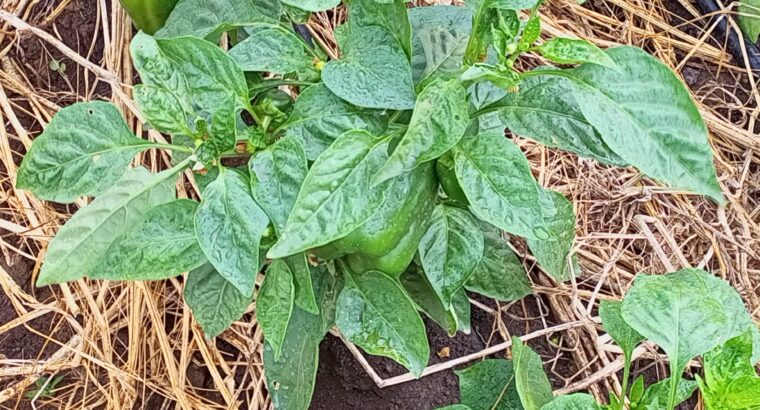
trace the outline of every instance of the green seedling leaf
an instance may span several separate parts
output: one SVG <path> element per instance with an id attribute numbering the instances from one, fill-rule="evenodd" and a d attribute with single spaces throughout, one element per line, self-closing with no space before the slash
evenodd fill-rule
<path id="1" fill-rule="evenodd" d="M 203 194 L 203 198 L 195 216 L 196 235 L 201 246 L 209 261 L 223 277 L 229 281 L 244 295 L 250 297 L 253 293 L 256 274 L 259 269 L 259 244 L 270 222 L 266 214 L 252 198 L 248 178 L 237 171 L 221 168 L 218 178 L 207 187 Z"/>
<path id="2" fill-rule="evenodd" d="M 202 329 L 207 338 L 214 338 L 230 327 L 233 322 L 241 318 L 252 301 L 252 297 L 246 296 L 237 290 L 235 286 L 218 273 L 211 264 L 209 263 L 189 272 L 184 291 L 184 299 L 190 308 L 196 321 Z"/>
<path id="3" fill-rule="evenodd" d="M 484 251 L 484 244 L 483 235 L 477 224 L 467 211 L 454 207 L 439 205 L 434 209 L 431 219 L 430 226 L 420 242 L 418 249 L 420 259 L 427 278 L 445 307 L 451 306 L 455 294 L 464 287 L 482 258 Z"/>
<path id="4" fill-rule="evenodd" d="M 124 173 L 129 163 L 138 152 L 155 146 L 156 144 L 138 138 L 131 132 L 117 108 L 110 103 L 95 101 L 84 103 L 78 103 L 62 109 L 55 115 L 42 134 L 37 137 L 25 156 L 18 171 L 16 184 L 18 188 L 29 190 L 41 199 L 64 203 L 72 202 L 81 196 L 95 196 L 112 186 Z"/>
<path id="5" fill-rule="evenodd" d="M 332 9 L 336 7 L 340 4 L 340 0 L 281 0 L 282 3 L 293 7 L 312 12 L 317 12 L 324 11 Z"/>
<path id="6" fill-rule="evenodd" d="M 521 84 L 519 92 L 506 94 L 503 98 L 487 106 L 484 111 L 497 110 L 504 126 L 515 134 L 534 139 L 542 144 L 572 152 L 584 157 L 592 158 L 602 163 L 625 167 L 626 163 L 609 148 L 596 130 L 583 115 L 572 94 L 573 89 L 564 79 L 547 77 L 526 78 Z"/>
<path id="7" fill-rule="evenodd" d="M 551 385 L 543 369 L 543 365 L 540 356 L 527 346 L 522 343 L 518 338 L 512 337 L 512 345 L 513 363 L 515 378 L 515 383 L 522 405 L 525 410 L 539 410 L 546 404 L 554 399 Z"/>
<path id="8" fill-rule="evenodd" d="M 518 49 L 522 51 L 526 51 L 540 38 L 541 30 L 540 16 L 536 13 L 533 13 L 525 25 L 521 34 L 518 44 Z"/>
<path id="9" fill-rule="evenodd" d="M 575 237 L 575 217 L 572 205 L 566 198 L 559 193 L 538 187 L 539 191 L 539 205 L 542 219 L 533 230 L 533 236 L 526 238 L 528 246 L 536 259 L 545 271 L 557 281 L 562 282 L 569 280 L 573 275 L 577 276 L 580 272 L 575 261 L 569 263 L 568 259 Z M 570 263 L 574 266 L 571 268 Z"/>
<path id="10" fill-rule="evenodd" d="M 275 74 L 306 73 L 314 70 L 313 66 L 314 54 L 296 34 L 279 25 L 267 24 L 257 24 L 247 29 L 249 36 L 230 50 L 229 54 L 239 65 L 243 71 L 269 72 Z"/>
<path id="11" fill-rule="evenodd" d="M 277 0 L 179 0 L 163 27 L 154 35 L 158 38 L 165 38 L 185 36 L 193 36 L 201 38 L 207 38 L 215 42 L 223 32 L 239 27 L 248 26 L 258 23 L 264 23 L 277 24 L 281 13 L 281 3 Z"/>
<path id="12" fill-rule="evenodd" d="M 604 300 L 600 302 L 599 310 L 599 314 L 602 320 L 602 324 L 604 329 L 621 348 L 629 361 L 634 350 L 639 343 L 645 338 L 625 322 L 622 315 L 622 302 Z"/>
<path id="13" fill-rule="evenodd" d="M 539 47 L 538 49 L 543 56 L 553 62 L 561 64 L 570 64 L 587 63 L 601 65 L 613 69 L 617 69 L 617 65 L 604 51 L 593 44 L 581 39 L 562 38 L 556 37 L 549 40 Z"/>
<path id="14" fill-rule="evenodd" d="M 177 170 L 173 169 L 154 175 L 150 174 L 145 168 L 139 167 L 127 171 L 115 184 L 92 202 L 78 211 L 58 232 L 49 245 L 36 285 L 41 286 L 75 280 L 93 272 L 93 268 L 115 240 L 138 222 L 148 210 L 156 206 L 173 200 L 175 196 L 174 180 Z"/>
<path id="15" fill-rule="evenodd" d="M 349 234 L 368 220 L 383 203 L 385 186 L 372 187 L 370 183 L 371 177 L 387 159 L 387 139 L 374 137 L 366 132 L 357 130 L 344 133 L 324 152 L 319 156 L 308 173 L 299 193 L 294 207 L 278 241 L 268 254 L 269 258 L 275 259 L 287 256 L 326 244 Z"/>
<path id="16" fill-rule="evenodd" d="M 452 337 L 456 334 L 458 327 L 457 315 L 453 307 L 444 306 L 440 299 L 422 271 L 418 267 L 413 265 L 399 277 L 399 281 L 413 302 L 417 305 L 418 309 L 435 322 Z"/>
<path id="17" fill-rule="evenodd" d="M 456 145 L 463 136 L 469 122 L 466 100 L 466 91 L 457 79 L 450 80 L 434 80 L 419 95 L 406 133 L 398 144 L 388 161 L 374 178 L 375 184 L 381 183 L 404 173 L 412 170 L 421 164 L 438 158 Z"/>
<path id="18" fill-rule="evenodd" d="M 480 222 L 480 227 L 483 233 L 484 243 L 484 252 L 483 257 L 464 287 L 469 290 L 500 301 L 509 301 L 518 300 L 530 294 L 532 290 L 530 282 L 521 262 L 509 247 L 501 231 L 497 228 L 489 224 Z"/>
<path id="19" fill-rule="evenodd" d="M 292 138 L 284 138 L 262 151 L 257 152 L 250 160 L 249 165 L 251 176 L 251 191 L 254 198 L 260 206 L 268 215 L 278 235 L 282 234 L 286 222 L 296 201 L 298 193 L 306 177 L 308 170 L 307 157 L 299 141 Z"/>
<path id="20" fill-rule="evenodd" d="M 597 403 L 591 395 L 584 393 L 576 393 L 557 397 L 550 402 L 541 407 L 541 410 L 601 410 L 604 408 Z"/>
<path id="21" fill-rule="evenodd" d="M 147 211 L 141 219 L 113 242 L 89 274 L 89 278 L 116 280 L 160 280 L 169 278 L 199 267 L 204 264 L 207 260 L 196 239 L 194 225 L 194 215 L 199 203 L 185 199 L 180 199 L 159 205 Z"/>
<path id="22" fill-rule="evenodd" d="M 348 20 L 349 28 L 353 32 L 360 28 L 374 26 L 382 27 L 389 33 L 391 33 L 399 47 L 403 50 L 408 60 L 412 53 L 411 39 L 412 35 L 412 30 L 407 12 L 406 4 L 406 0 L 389 0 L 385 1 L 369 0 L 351 0 L 347 2 L 349 16 Z"/>
<path id="23" fill-rule="evenodd" d="M 337 137 L 348 131 L 360 129 L 375 135 L 381 134 L 387 128 L 388 116 L 385 111 L 375 110 L 357 107 L 346 102 L 334 94 L 323 84 L 317 84 L 308 88 L 300 94 L 294 105 L 293 112 L 285 125 L 287 137 L 297 139 L 301 142 L 310 161 L 314 160 L 331 145 Z"/>
<path id="24" fill-rule="evenodd" d="M 670 69 L 646 52 L 634 47 L 615 47 L 606 52 L 618 66 L 616 70 L 593 64 L 585 64 L 575 69 L 562 71 L 562 75 L 570 79 L 575 88 L 573 94 L 584 116 L 599 132 L 606 144 L 626 162 L 636 167 L 646 174 L 673 187 L 687 190 L 706 195 L 720 203 L 725 201 L 720 190 L 704 123 L 686 88 Z"/>
<path id="25" fill-rule="evenodd" d="M 522 408 L 515 384 L 515 376 L 512 362 L 506 360 L 486 359 L 479 363 L 462 370 L 454 370 L 459 380 L 460 398 L 460 403 L 473 410 L 508 410 Z"/>
<path id="26" fill-rule="evenodd" d="M 293 275 L 287 264 L 281 260 L 276 260 L 271 263 L 268 269 L 264 280 L 259 291 L 256 303 L 256 316 L 266 339 L 273 349 L 275 360 L 279 359 L 286 334 L 289 321 L 294 308 L 294 301 L 295 295 L 293 279 Z"/>
<path id="27" fill-rule="evenodd" d="M 458 74 L 462 68 L 464 55 L 470 35 L 471 28 L 472 14 L 465 8 L 453 6 L 432 6 L 413 8 L 409 10 L 409 17 L 412 28 L 412 48 L 411 65 L 414 84 L 420 84 L 431 78 L 452 76 Z"/>
<path id="28" fill-rule="evenodd" d="M 698 378 L 700 389 L 708 408 L 733 409 L 744 409 L 760 405 L 760 379 L 757 375 L 753 365 L 752 357 L 753 349 L 753 328 L 740 335 L 729 340 L 723 345 L 716 348 L 704 355 L 704 380 Z"/>
<path id="29" fill-rule="evenodd" d="M 342 59 L 328 62 L 322 72 L 322 80 L 328 89 L 343 100 L 360 107 L 401 110 L 413 109 L 415 102 L 415 96 L 409 60 L 392 35 L 385 28 L 375 26 L 352 27 L 349 34 Z"/>
<path id="30" fill-rule="evenodd" d="M 669 410 L 672 408 L 667 406 L 669 394 L 669 388 L 671 383 L 671 379 L 667 378 L 648 387 L 639 401 L 632 406 L 630 410 Z M 691 397 L 697 386 L 696 381 L 679 378 L 676 393 L 676 398 L 675 405 L 682 403 Z"/>
<path id="31" fill-rule="evenodd" d="M 398 283 L 386 275 L 378 271 L 369 271 L 358 275 L 346 271 L 346 285 L 338 299 L 336 315 L 336 324 L 346 339 L 357 345 L 370 354 L 388 357 L 398 362 L 419 377 L 427 362 L 430 353 L 424 325 L 413 304 Z"/>

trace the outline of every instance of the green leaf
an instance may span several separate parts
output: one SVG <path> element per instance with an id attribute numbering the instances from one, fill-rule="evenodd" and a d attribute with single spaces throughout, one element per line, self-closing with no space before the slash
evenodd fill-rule
<path id="1" fill-rule="evenodd" d="M 740 0 L 737 8 L 739 25 L 742 31 L 753 43 L 757 43 L 758 39 L 760 36 L 760 16 L 760 1 L 756 0 Z"/>
<path id="2" fill-rule="evenodd" d="M 515 385 L 515 376 L 512 362 L 506 360 L 486 359 L 474 365 L 462 370 L 454 370 L 458 378 L 461 398 L 460 402 L 473 410 L 509 410 L 521 408 L 520 400 Z"/>
<path id="3" fill-rule="evenodd" d="M 336 7 L 340 4 L 340 0 L 281 0 L 282 3 L 294 7 L 304 10 L 308 11 L 313 12 L 325 11 Z"/>
<path id="4" fill-rule="evenodd" d="M 319 156 L 309 171 L 299 193 L 293 210 L 278 241 L 268 254 L 269 258 L 275 259 L 287 256 L 326 244 L 347 235 L 367 221 L 383 203 L 385 186 L 371 187 L 370 180 L 387 158 L 387 139 L 377 138 L 363 131 L 355 130 L 343 134 L 324 152 Z"/>
<path id="5" fill-rule="evenodd" d="M 238 63 L 241 69 L 245 71 L 268 72 L 276 74 L 307 73 L 314 70 L 312 65 L 314 56 L 303 41 L 298 38 L 296 34 L 279 25 L 269 24 L 257 24 L 247 29 L 249 36 L 244 40 L 232 48 L 229 52 L 230 57 Z"/>
<path id="6" fill-rule="evenodd" d="M 541 407 L 542 410 L 601 410 L 604 408 L 597 403 L 591 395 L 584 393 L 575 393 L 570 395 L 559 396 L 552 400 L 552 401 Z"/>
<path id="7" fill-rule="evenodd" d="M 184 299 L 192 311 L 196 322 L 201 326 L 207 338 L 214 338 L 230 327 L 233 322 L 241 318 L 252 301 L 252 297 L 244 295 L 213 268 L 212 264 L 206 264 L 189 272 L 184 291 Z"/>
<path id="8" fill-rule="evenodd" d="M 547 76 L 527 78 L 521 83 L 519 92 L 508 94 L 503 98 L 487 106 L 484 111 L 498 109 L 499 116 L 506 127 L 515 134 L 534 139 L 542 144 L 572 152 L 584 157 L 592 158 L 602 163 L 620 166 L 626 166 L 625 162 L 607 146 L 595 128 L 585 119 L 572 94 L 573 88 L 564 80 Z"/>
<path id="9" fill-rule="evenodd" d="M 454 295 L 452 303 L 456 319 L 457 319 L 457 330 L 469 335 L 472 327 L 471 318 L 472 314 L 471 311 L 471 307 L 469 298 L 464 288 Z"/>
<path id="10" fill-rule="evenodd" d="M 574 272 L 576 276 L 581 272 L 571 270 L 568 259 L 575 237 L 575 216 L 572 204 L 563 196 L 559 193 L 538 187 L 539 191 L 539 208 L 542 215 L 542 220 L 537 222 L 533 230 L 533 236 L 527 238 L 528 247 L 544 270 L 558 282 L 568 281 Z M 577 270 L 577 265 L 572 267 Z"/>
<path id="11" fill-rule="evenodd" d="M 89 274 L 89 278 L 116 280 L 160 280 L 169 278 L 199 267 L 206 262 L 206 258 L 199 245 L 195 235 L 193 216 L 198 206 L 197 202 L 185 198 L 159 205 L 147 211 L 144 216 L 113 242 Z"/>
<path id="12" fill-rule="evenodd" d="M 196 235 L 201 246 L 209 261 L 223 277 L 229 281 L 244 295 L 249 296 L 253 294 L 256 274 L 259 269 L 259 247 L 261 239 L 269 224 L 267 216 L 252 198 L 248 182 L 245 176 L 237 171 L 221 168 L 218 178 L 208 186 L 203 194 L 203 198 L 195 216 Z"/>
<path id="13" fill-rule="evenodd" d="M 599 314 L 602 320 L 602 324 L 604 329 L 616 343 L 620 346 L 628 361 L 634 350 L 639 343 L 644 340 L 644 337 L 626 323 L 622 315 L 622 302 L 606 300 L 601 300 L 599 308 Z"/>
<path id="14" fill-rule="evenodd" d="M 760 405 L 760 399 L 756 399 L 760 393 L 760 379 L 757 375 L 753 365 L 752 357 L 753 349 L 753 331 L 749 329 L 742 334 L 727 341 L 724 345 L 717 347 L 704 355 L 704 381 L 698 379 L 702 393 L 708 408 L 743 409 L 755 405 Z M 754 395 L 755 399 L 747 401 Z"/>
<path id="15" fill-rule="evenodd" d="M 526 51 L 540 38 L 541 30 L 540 15 L 533 13 L 523 28 L 518 44 L 518 49 L 522 51 Z"/>
<path id="16" fill-rule="evenodd" d="M 532 7 L 537 1 L 479 0 L 468 2 L 468 7 L 475 13 L 472 20 L 472 34 L 469 39 L 464 58 L 465 65 L 471 65 L 476 62 L 481 60 L 485 57 L 487 48 L 494 42 L 493 33 L 502 31 L 502 27 L 508 26 L 508 22 L 514 22 L 518 24 L 517 28 L 519 31 L 519 21 L 516 11 L 522 10 Z M 517 33 L 509 32 L 512 37 Z"/>
<path id="17" fill-rule="evenodd" d="M 395 149 L 388 161 L 378 173 L 374 179 L 377 184 L 412 170 L 421 164 L 438 158 L 456 145 L 463 136 L 469 122 L 466 99 L 466 91 L 459 81 L 455 79 L 445 81 L 436 79 L 427 86 L 419 95 L 407 131 Z"/>
<path id="18" fill-rule="evenodd" d="M 760 378 L 753 376 L 744 376 L 736 379 L 728 386 L 723 397 L 723 403 L 717 408 L 729 410 L 743 410 L 750 409 L 754 410 L 760 407 Z"/>
<path id="19" fill-rule="evenodd" d="M 500 301 L 509 301 L 518 300 L 530 294 L 532 290 L 530 281 L 521 262 L 509 247 L 500 230 L 487 223 L 479 223 L 480 227 L 483 233 L 484 243 L 484 252 L 483 257 L 466 283 L 465 287 L 469 290 Z"/>
<path id="20" fill-rule="evenodd" d="M 346 285 L 338 298 L 336 314 L 336 324 L 346 339 L 357 345 L 370 354 L 388 357 L 398 362 L 419 377 L 429 358 L 429 348 L 424 325 L 414 306 L 397 282 L 379 271 L 370 271 L 357 275 L 346 271 Z"/>
<path id="21" fill-rule="evenodd" d="M 646 52 L 634 47 L 617 47 L 606 51 L 619 68 L 612 69 L 593 64 L 585 64 L 575 69 L 560 71 L 576 85 L 573 94 L 584 116 L 597 129 L 608 146 L 626 162 L 636 167 L 649 176 L 662 181 L 676 188 L 685 189 L 708 196 L 721 204 L 724 200 L 717 179 L 705 125 L 686 88 L 670 69 Z"/>
<path id="22" fill-rule="evenodd" d="M 262 209 L 266 212 L 278 235 L 282 233 L 289 214 L 293 208 L 299 191 L 306 177 L 308 170 L 307 158 L 302 146 L 297 140 L 290 138 L 284 138 L 262 151 L 257 152 L 249 161 L 249 165 L 251 176 L 251 190 L 253 197 Z"/>
<path id="23" fill-rule="evenodd" d="M 279 0 L 180 0 L 174 8 L 163 28 L 154 35 L 158 38 L 165 38 L 191 35 L 197 37 L 215 39 L 224 32 L 239 27 L 260 23 L 277 24 L 281 13 L 281 6 Z"/>
<path id="24" fill-rule="evenodd" d="M 417 266 L 412 266 L 399 277 L 400 283 L 411 299 L 420 310 L 447 332 L 450 337 L 454 336 L 458 329 L 458 325 L 457 316 L 453 308 L 444 306 L 440 299 L 422 271 Z"/>
<path id="25" fill-rule="evenodd" d="M 89 204 L 78 211 L 58 232 L 49 245 L 36 285 L 41 286 L 75 280 L 93 272 L 93 268 L 115 240 L 140 220 L 147 211 L 155 206 L 171 201 L 175 196 L 174 186 L 177 169 L 171 169 L 155 175 L 150 174 L 145 168 L 139 167 L 127 171 L 113 186 Z"/>
<path id="26" fill-rule="evenodd" d="M 458 74 L 463 66 L 463 59 L 467 43 L 470 37 L 472 15 L 466 8 L 453 6 L 432 6 L 428 7 L 417 7 L 409 10 L 409 17 L 412 28 L 412 47 L 411 66 L 414 83 L 419 84 L 430 78 Z"/>
<path id="27" fill-rule="evenodd" d="M 669 391 L 669 386 L 671 383 L 671 379 L 667 378 L 652 385 L 647 388 L 637 406 L 631 410 L 671 410 L 667 405 Z M 679 378 L 676 395 L 676 399 L 675 406 L 690 398 L 697 386 L 696 381 Z"/>
<path id="28" fill-rule="evenodd" d="M 283 127 L 287 127 L 286 136 L 300 141 L 304 147 L 308 159 L 312 161 L 331 145 L 336 138 L 346 132 L 357 129 L 362 129 L 374 135 L 378 135 L 386 129 L 388 120 L 386 111 L 375 110 L 357 107 L 346 102 L 334 94 L 322 83 L 311 86 L 301 93 L 295 103 L 290 117 Z"/>
<path id="29" fill-rule="evenodd" d="M 295 298 L 293 276 L 287 264 L 281 260 L 275 260 L 270 264 L 258 294 L 256 302 L 256 316 L 266 339 L 274 351 L 275 360 L 279 359 L 289 321 L 293 311 Z"/>
<path id="30" fill-rule="evenodd" d="M 194 127 L 192 121 L 196 116 L 192 109 L 188 104 L 188 100 L 181 98 L 180 90 L 176 89 L 169 89 L 165 84 L 137 84 L 134 88 L 134 98 L 141 111 L 150 125 L 157 130 L 164 133 L 184 135 L 191 135 L 195 134 Z"/>
<path id="31" fill-rule="evenodd" d="M 342 59 L 328 62 L 322 72 L 322 79 L 327 88 L 343 100 L 360 107 L 401 110 L 413 109 L 415 102 L 415 97 L 410 65 L 406 55 L 398 46 L 392 35 L 381 27 L 370 26 L 352 28 L 348 37 Z"/>
<path id="32" fill-rule="evenodd" d="M 553 394 L 551 385 L 543 369 L 541 357 L 530 348 L 517 338 L 513 336 L 512 341 L 512 346 L 513 362 L 516 388 L 520 398 L 522 405 L 525 410 L 539 410 L 546 404 L 553 400 Z"/>
<path id="33" fill-rule="evenodd" d="M 471 408 L 465 405 L 461 404 L 453 404 L 447 406 L 438 408 L 437 410 L 472 410 Z"/>
<path id="34" fill-rule="evenodd" d="M 26 154 L 18 171 L 16 184 L 17 188 L 29 190 L 41 199 L 64 203 L 72 202 L 81 196 L 96 196 L 113 185 L 123 174 L 131 160 L 138 152 L 150 148 L 156 144 L 138 138 L 131 132 L 117 108 L 109 103 L 97 101 L 82 103 L 78 103 L 62 109 L 55 115 L 42 134 L 38 136 Z"/>
<path id="35" fill-rule="evenodd" d="M 510 69 L 487 63 L 476 63 L 471 66 L 460 76 L 460 80 L 464 82 L 489 82 L 502 89 L 508 89 L 516 86 L 520 83 L 520 79 L 519 75 Z"/>
<path id="36" fill-rule="evenodd" d="M 316 297 L 312 280 L 312 268 L 309 264 L 306 253 L 300 253 L 284 259 L 292 273 L 295 287 L 295 305 L 310 313 L 319 314 L 319 308 L 316 301 Z"/>
<path id="37" fill-rule="evenodd" d="M 484 250 L 484 244 L 483 235 L 478 226 L 468 212 L 455 207 L 439 205 L 433 210 L 430 225 L 421 240 L 418 248 L 419 256 L 426 275 L 433 288 L 445 306 L 451 306 L 454 295 L 465 285 L 483 256 Z"/>
<path id="38" fill-rule="evenodd" d="M 617 68 L 616 64 L 604 51 L 593 44 L 581 39 L 562 38 L 556 37 L 546 42 L 538 48 L 541 54 L 548 59 L 553 62 L 561 64 L 570 64 L 585 63 L 596 64 L 613 69 Z"/>
<path id="39" fill-rule="evenodd" d="M 384 28 L 387 32 L 392 34 L 396 42 L 406 54 L 407 60 L 411 55 L 412 51 L 411 41 L 412 31 L 407 12 L 406 4 L 406 0 L 390 0 L 382 2 L 375 0 L 351 0 L 347 2 L 349 16 L 348 21 L 351 32 L 355 32 L 358 29 L 370 26 L 378 26 Z"/>

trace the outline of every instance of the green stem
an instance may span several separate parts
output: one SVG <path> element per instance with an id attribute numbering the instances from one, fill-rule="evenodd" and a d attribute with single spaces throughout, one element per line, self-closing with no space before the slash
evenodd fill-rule
<path id="1" fill-rule="evenodd" d="M 151 146 L 154 148 L 159 149 L 167 149 L 175 151 L 187 153 L 191 153 L 194 151 L 193 148 L 189 147 L 170 144 L 157 143 Z"/>
<path id="2" fill-rule="evenodd" d="M 677 388 L 681 373 L 674 362 L 670 362 L 670 379 L 671 377 L 670 386 L 670 392 L 669 396 L 667 409 L 671 410 L 675 408 L 676 403 L 676 398 Z"/>
<path id="3" fill-rule="evenodd" d="M 630 374 L 631 359 L 630 354 L 626 352 L 624 356 L 624 367 L 621 393 L 619 403 L 619 410 L 624 410 L 625 404 L 625 399 L 628 393 L 628 385 Z"/>

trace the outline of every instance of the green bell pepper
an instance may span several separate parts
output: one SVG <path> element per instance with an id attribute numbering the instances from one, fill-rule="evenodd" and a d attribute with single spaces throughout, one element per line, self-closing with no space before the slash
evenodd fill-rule
<path id="1" fill-rule="evenodd" d="M 120 0 L 122 6 L 128 14 L 136 28 L 148 34 L 152 35 L 161 28 L 163 27 L 172 10 L 173 10 L 178 0 Z"/>
<path id="2" fill-rule="evenodd" d="M 396 178 L 386 195 L 386 200 L 378 212 L 363 225 L 345 237 L 314 250 L 315 255 L 324 258 L 334 258 L 346 256 L 346 260 L 351 269 L 357 272 L 364 272 L 370 270 L 378 270 L 397 278 L 410 264 L 417 250 L 418 245 L 428 226 L 430 215 L 435 205 L 437 194 L 437 183 L 432 162 L 420 166 L 413 171 Z"/>

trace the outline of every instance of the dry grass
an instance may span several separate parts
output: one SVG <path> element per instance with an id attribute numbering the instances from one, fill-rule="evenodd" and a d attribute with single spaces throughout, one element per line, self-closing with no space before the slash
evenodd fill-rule
<path id="1" fill-rule="evenodd" d="M 142 133 L 140 116 L 129 96 L 134 74 L 127 53 L 132 30 L 117 1 L 93 0 L 65 0 L 54 2 L 3 0 L 0 16 L 0 117 L 5 126 L 0 128 L 0 251 L 0 287 L 16 317 L 0 325 L 0 345 L 9 333 L 25 329 L 25 343 L 35 338 L 44 341 L 42 347 L 21 357 L 0 357 L 0 406 L 18 408 L 23 393 L 41 377 L 61 372 L 67 375 L 53 398 L 37 398 L 34 405 L 47 404 L 57 408 L 127 408 L 150 402 L 178 408 L 270 408 L 261 373 L 261 333 L 251 311 L 216 341 L 205 341 L 182 300 L 182 281 L 127 283 L 81 280 L 45 292 L 30 287 L 39 269 L 48 241 L 73 211 L 42 202 L 13 186 L 18 164 L 31 141 L 62 104 L 98 97 L 99 91 L 121 107 L 137 132 Z M 602 46 L 629 44 L 643 47 L 682 74 L 693 77 L 701 73 L 692 90 L 709 127 L 721 186 L 730 203 L 720 209 L 706 199 L 658 186 L 634 170 L 610 168 L 524 140 L 518 140 L 542 185 L 561 192 L 574 203 L 578 220 L 576 250 L 585 274 L 570 284 L 556 284 L 540 272 L 529 255 L 522 254 L 538 293 L 546 303 L 552 317 L 564 325 L 537 333 L 557 346 L 557 355 L 569 357 L 579 368 L 576 374 L 556 374 L 565 380 L 564 392 L 587 389 L 600 399 L 620 387 L 615 374 L 622 366 L 620 352 L 600 330 L 595 307 L 600 299 L 620 299 L 636 272 L 667 272 L 687 266 L 703 267 L 728 280 L 739 291 L 756 319 L 760 318 L 760 148 L 760 138 L 755 133 L 760 96 L 754 79 L 742 64 L 735 64 L 722 49 L 706 40 L 711 29 L 686 0 L 671 0 L 692 13 L 685 20 L 667 11 L 663 0 L 594 0 L 592 9 L 578 5 L 575 0 L 549 0 L 541 12 L 547 34 L 587 38 Z M 97 8 L 99 18 L 95 35 L 67 51 L 70 65 L 80 73 L 68 92 L 53 92 L 37 85 L 41 72 L 17 56 L 22 36 L 44 35 L 36 26 L 53 33 L 40 41 L 51 50 L 64 48 L 55 30 L 72 30 L 55 24 L 62 10 L 73 1 Z M 332 29 L 344 16 L 317 14 L 309 27 L 322 44 L 334 48 Z M 662 357 L 650 346 L 643 346 L 636 353 L 665 374 Z M 169 158 L 150 151 L 137 160 L 154 170 L 165 167 Z M 9 271 L 27 265 L 34 270 L 28 282 L 17 284 Z M 508 344 L 492 340 L 494 347 L 476 356 L 507 349 Z M 103 61 L 90 61 L 97 44 L 102 48 Z M 525 67 L 545 63 L 536 56 L 524 60 Z M 177 187 L 181 196 L 196 195 L 184 185 Z M 208 371 L 207 381 L 200 386 L 196 374 Z M 47 323 L 45 328 L 29 324 L 36 317 Z M 508 336 L 502 327 L 497 332 L 503 340 Z M 161 140 L 162 136 L 151 132 L 148 137 Z M 688 22 L 704 29 L 689 28 Z"/>

